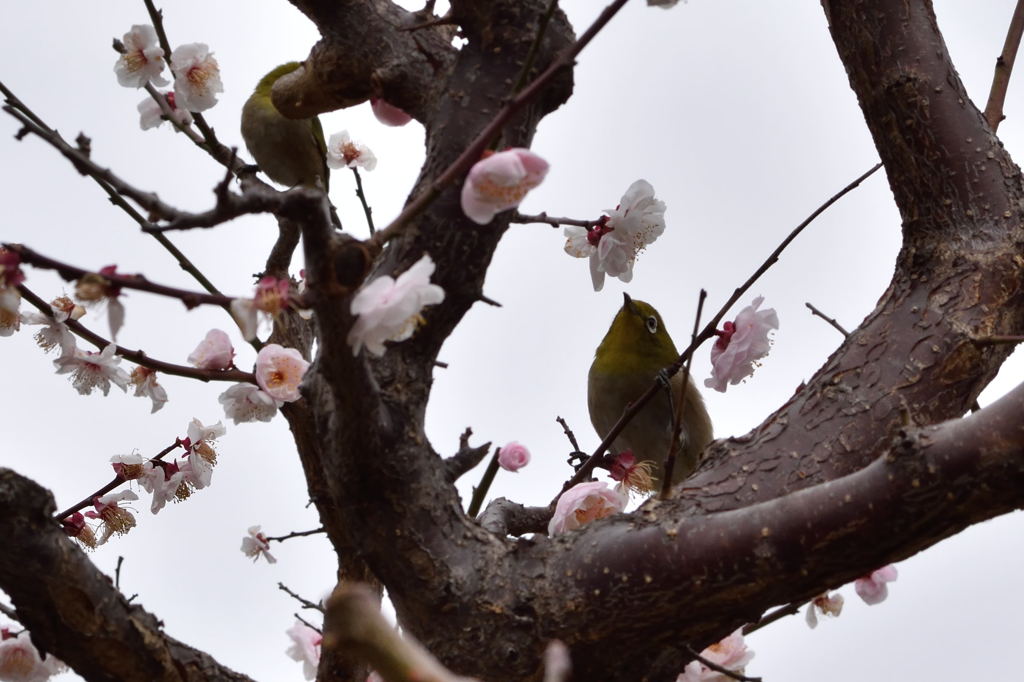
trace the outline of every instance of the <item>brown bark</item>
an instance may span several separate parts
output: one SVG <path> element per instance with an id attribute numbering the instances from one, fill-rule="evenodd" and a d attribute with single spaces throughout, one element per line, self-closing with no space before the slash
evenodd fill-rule
<path id="1" fill-rule="evenodd" d="M 572 649 L 576 679 L 673 680 L 687 659 L 686 644 L 698 650 L 774 605 L 807 598 L 934 544 L 969 525 L 1024 505 L 1024 387 L 967 419 L 959 419 L 1008 355 L 1008 347 L 976 344 L 971 336 L 1018 333 L 1024 324 L 1020 246 L 1023 241 L 1020 173 L 960 84 L 927 0 L 824 2 L 832 34 L 883 162 L 903 223 L 904 242 L 891 283 L 872 312 L 806 385 L 748 436 L 715 444 L 700 471 L 669 501 L 655 502 L 559 538 L 509 539 L 465 516 L 447 465 L 426 439 L 423 422 L 436 352 L 480 294 L 490 259 L 507 225 L 507 213 L 483 228 L 469 223 L 458 208 L 458 187 L 449 187 L 378 256 L 371 276 L 402 272 L 425 252 L 433 257 L 447 299 L 425 313 L 425 327 L 379 359 L 351 354 L 349 301 L 374 251 L 337 236 L 325 219 L 288 215 L 302 226 L 320 350 L 304 387 L 305 402 L 286 409 L 313 498 L 346 576 L 371 576 L 387 587 L 404 628 L 453 670 L 491 680 L 537 680 L 545 642 L 559 637 Z M 274 92 L 297 115 L 358 102 L 377 92 L 416 116 L 427 130 L 427 158 L 410 199 L 418 195 L 463 151 L 505 101 L 524 64 L 547 0 L 455 1 L 451 13 L 469 42 L 456 53 L 444 28 L 399 31 L 420 18 L 380 0 L 293 0 L 324 35 L 301 72 Z M 117 672 L 100 642 L 83 637 L 98 627 L 75 607 L 83 601 L 104 612 L 103 628 L 126 628 L 139 617 L 48 520 L 53 505 L 42 490 L 9 472 L 0 476 L 0 539 L 30 557 L 37 574 L 0 555 L 0 581 L 42 646 L 102 680 Z M 191 671 L 191 653 L 143 618 L 132 665 L 162 680 L 170 669 Z M 540 119 L 570 95 L 569 73 L 503 129 L 499 146 L 528 146 Z M 358 680 L 359 668 L 340 647 L 326 644 L 320 679 Z M 572 38 L 564 15 L 555 12 L 534 70 L 543 68 Z M 197 658 L 228 680 L 231 673 Z M 74 594 L 54 593 L 59 585 L 72 585 Z"/>

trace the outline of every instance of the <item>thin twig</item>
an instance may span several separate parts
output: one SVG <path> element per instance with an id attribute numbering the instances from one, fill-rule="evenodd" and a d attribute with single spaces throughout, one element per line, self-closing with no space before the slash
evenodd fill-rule
<path id="1" fill-rule="evenodd" d="M 661 490 L 659 495 L 659 499 L 669 499 L 672 486 L 672 477 L 676 459 L 686 405 L 687 389 L 690 379 L 690 372 L 692 361 L 692 353 L 687 359 L 683 369 L 682 388 L 679 406 L 673 406 L 672 436 L 670 440 L 668 455 L 664 464 L 664 471 Z M 691 344 L 695 343 L 700 324 L 704 304 L 708 293 L 702 288 L 699 293 L 698 304 L 691 336 Z M 672 390 L 670 382 L 667 386 L 671 405 Z"/>
<path id="2" fill-rule="evenodd" d="M 580 448 L 573 431 L 569 427 L 565 419 L 560 416 L 556 417 L 556 422 L 562 426 L 564 433 L 568 439 L 575 453 L 580 452 Z"/>
<path id="3" fill-rule="evenodd" d="M 513 88 L 513 93 L 519 92 L 528 78 L 533 68 L 542 41 L 551 18 L 558 4 L 558 0 L 549 0 L 549 3 L 544 14 L 540 18 L 537 33 L 532 42 L 519 75 Z"/>
<path id="4" fill-rule="evenodd" d="M 360 201 L 365 215 L 370 235 L 373 236 L 376 232 L 372 216 L 372 209 L 369 205 L 364 192 L 360 174 L 357 167 L 352 167 L 351 170 L 355 178 L 356 186 L 356 194 Z"/>
<path id="5" fill-rule="evenodd" d="M 196 379 L 202 381 L 225 381 L 251 383 L 256 383 L 254 374 L 236 369 L 218 370 L 208 370 L 166 362 L 149 357 L 144 351 L 129 349 L 119 345 L 115 345 L 116 354 L 138 365 L 170 375 Z M 78 321 L 67 319 L 63 323 L 72 332 L 101 350 L 114 343 L 87 328 Z M 54 320 L 53 312 L 50 305 L 23 284 L 18 285 L 18 289 L 24 299 L 45 315 Z"/>
<path id="6" fill-rule="evenodd" d="M 58 522 L 87 507 L 92 505 L 95 499 L 104 495 L 113 490 L 127 480 L 118 475 L 113 480 L 70 507 L 54 515 L 53 519 Z M 159 461 L 175 449 L 181 446 L 181 441 L 176 439 L 174 443 L 160 451 L 157 455 L 153 457 L 150 461 Z"/>
<path id="7" fill-rule="evenodd" d="M 276 541 L 280 542 L 297 537 L 302 537 L 325 533 L 326 532 L 325 528 L 321 527 L 319 528 L 303 531 L 295 531 L 282 536 L 266 537 L 264 538 L 268 541 Z"/>
<path id="8" fill-rule="evenodd" d="M 121 568 L 124 561 L 124 556 L 118 556 L 118 557 L 115 569 L 115 577 L 114 586 L 120 591 L 120 578 Z"/>
<path id="9" fill-rule="evenodd" d="M 843 327 L 833 318 L 826 315 L 812 304 L 809 302 L 805 302 L 805 306 L 810 310 L 812 314 L 824 320 L 845 337 L 849 338 L 849 332 Z"/>
<path id="10" fill-rule="evenodd" d="M 322 613 L 324 612 L 324 607 L 317 603 L 312 602 L 302 597 L 290 589 L 281 582 L 278 582 L 278 588 L 286 593 L 301 604 L 304 608 L 318 611 Z"/>
<path id="11" fill-rule="evenodd" d="M 511 117 L 541 92 L 560 71 L 573 63 L 576 57 L 591 41 L 625 4 L 628 0 L 614 0 L 573 44 L 559 54 L 545 70 L 527 86 L 512 97 L 459 156 L 414 199 L 405 208 L 390 224 L 376 233 L 370 240 L 374 246 L 381 246 L 401 232 L 410 220 L 421 213 L 447 186 L 458 178 L 474 163 L 478 160 Z"/>
<path id="12" fill-rule="evenodd" d="M 103 278 L 116 287 L 143 291 L 180 300 L 190 309 L 202 304 L 211 304 L 221 306 L 229 306 L 233 299 L 225 295 L 203 293 L 154 283 L 139 274 L 104 274 Z M 90 270 L 59 261 L 44 255 L 26 246 L 19 244 L 5 243 L 1 246 L 19 254 L 21 262 L 40 268 L 54 270 L 66 281 L 77 280 L 87 275 L 96 275 L 96 271 Z"/>
<path id="13" fill-rule="evenodd" d="M 1013 13 L 1008 29 L 1002 52 L 996 60 L 995 70 L 988 100 L 984 114 L 989 125 L 994 133 L 997 129 L 1000 123 L 1005 117 L 1003 107 L 1015 59 L 1024 31 L 1024 0 L 1018 0 Z"/>
<path id="14" fill-rule="evenodd" d="M 494 454 L 489 462 L 478 486 L 474 487 L 470 504 L 466 514 L 471 518 L 475 518 L 479 512 L 483 501 L 494 479 L 499 467 L 499 460 L 500 448 L 497 448 Z"/>
<path id="15" fill-rule="evenodd" d="M 552 227 L 557 228 L 563 225 L 581 226 L 589 229 L 602 225 L 602 219 L 592 220 L 586 220 L 563 217 L 556 217 L 548 216 L 546 212 L 535 215 L 528 215 L 520 213 L 517 211 L 512 214 L 509 222 L 522 224 L 533 223 L 539 223 L 548 224 Z"/>
<path id="16" fill-rule="evenodd" d="M 202 134 L 206 144 L 199 146 L 209 153 L 213 158 L 224 165 L 228 165 L 230 156 L 227 149 L 218 140 L 213 130 L 199 112 L 192 112 L 196 126 Z M 162 11 L 157 10 L 152 0 L 144 0 L 144 2 L 164 53 L 167 63 L 173 74 L 172 51 L 163 23 Z M 236 160 L 241 166 L 245 165 Z"/>
<path id="17" fill-rule="evenodd" d="M 742 634 L 747 635 L 757 631 L 785 617 L 799 613 L 811 600 L 804 600 L 790 603 L 775 610 L 767 614 L 756 622 L 744 626 Z"/>
<path id="18" fill-rule="evenodd" d="M 780 244 L 745 282 L 735 289 L 732 295 L 722 306 L 697 337 L 680 355 L 676 362 L 665 371 L 669 378 L 681 369 L 682 365 L 702 343 L 714 336 L 719 323 L 726 313 L 753 284 L 778 260 L 781 253 L 814 219 L 842 197 L 854 189 L 883 165 L 878 163 L 831 197 L 816 209 L 784 238 Z M 582 481 L 586 480 L 604 452 L 632 419 L 654 396 L 660 388 L 660 382 L 654 381 L 647 391 L 627 406 L 622 415 L 588 459 L 563 486 L 561 493 Z M 553 509 L 558 496 L 548 505 Z"/>
<path id="19" fill-rule="evenodd" d="M 85 173 L 95 181 L 108 196 L 113 204 L 119 207 L 144 229 L 152 224 L 133 207 L 126 202 L 115 184 L 119 181 L 124 189 L 131 188 L 135 196 L 150 197 L 159 201 L 154 194 L 147 194 L 122 181 L 109 170 L 100 168 L 78 149 L 70 145 L 54 130 L 48 126 L 0 81 L 0 89 L 9 104 L 2 109 L 19 120 L 25 126 L 25 130 L 32 132 L 48 143 L 69 159 L 77 170 Z M 205 276 L 169 239 L 162 235 L 154 234 L 154 238 L 174 257 L 180 267 L 187 272 L 207 291 L 214 294 L 220 294 L 219 290 Z M 163 208 L 169 208 L 161 202 Z M 140 203 L 144 208 L 151 209 Z"/>
<path id="20" fill-rule="evenodd" d="M 761 677 L 750 677 L 724 667 L 702 656 L 691 647 L 685 644 L 686 651 L 702 664 L 710 669 L 737 681 L 742 682 L 761 682 Z"/>

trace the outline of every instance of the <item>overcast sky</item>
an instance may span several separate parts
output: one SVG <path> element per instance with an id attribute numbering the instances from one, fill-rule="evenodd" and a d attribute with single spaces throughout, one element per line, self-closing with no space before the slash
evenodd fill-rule
<path id="1" fill-rule="evenodd" d="M 624 290 L 657 306 L 678 342 L 688 332 L 701 286 L 714 311 L 790 230 L 818 205 L 878 160 L 817 3 L 786 0 L 697 0 L 665 12 L 633 0 L 579 58 L 574 99 L 543 121 L 532 148 L 552 164 L 546 182 L 528 196 L 521 210 L 592 219 L 613 206 L 632 181 L 645 177 L 668 204 L 666 234 L 638 260 L 631 285 L 612 280 L 594 294 L 585 261 L 566 257 L 560 232 L 541 225 L 513 226 L 498 248 L 484 292 L 504 307 L 475 306 L 444 347 L 427 416 L 427 432 L 437 451 L 450 455 L 463 428 L 473 427 L 476 442 L 519 440 L 533 451 L 534 463 L 517 474 L 501 473 L 492 491 L 528 504 L 546 503 L 566 477 L 567 444 L 554 418 L 565 417 L 587 450 L 597 445 L 586 412 L 586 372 Z M 248 525 L 260 524 L 271 536 L 317 526 L 285 422 L 280 417 L 270 424 L 228 425 L 212 487 L 153 516 L 145 499 L 138 504 L 138 528 L 92 553 L 97 564 L 110 574 L 122 554 L 122 588 L 163 620 L 170 635 L 210 652 L 224 664 L 261 680 L 300 680 L 302 667 L 283 655 L 297 604 L 275 588 L 279 580 L 314 601 L 333 585 L 334 556 L 322 538 L 304 538 L 273 546 L 277 565 L 252 564 L 237 549 Z M 812 631 L 796 616 L 750 638 L 757 653 L 747 673 L 786 682 L 889 680 L 1018 680 L 1024 521 L 1018 513 L 977 526 L 903 563 L 887 602 L 867 608 L 845 587 L 846 611 Z M 142 2 L 71 3 L 40 0 L 8 8 L 0 25 L 0 79 L 68 139 L 83 131 L 92 138 L 93 159 L 183 209 L 205 210 L 223 170 L 168 127 L 142 132 L 135 107 L 145 94 L 116 84 L 111 39 L 148 20 Z M 705 393 L 717 436 L 741 435 L 764 419 L 822 364 L 841 340 L 837 332 L 805 310 L 808 300 L 853 329 L 869 313 L 888 282 L 899 243 L 899 219 L 885 180 L 879 173 L 813 223 L 750 293 L 778 311 L 781 323 L 772 352 L 751 380 L 722 394 Z M 7 438 L 0 461 L 50 488 L 63 508 L 110 480 L 109 456 L 135 451 L 150 457 L 182 435 L 193 416 L 208 424 L 224 418 L 216 397 L 227 387 L 163 377 L 171 402 L 151 417 L 148 401 L 119 393 L 81 398 L 35 346 L 29 331 L 3 340 L 0 427 Z M 6 210 L 0 236 L 85 267 L 109 265 L 172 285 L 195 288 L 170 257 L 38 138 L 15 142 L 16 122 L 0 115 L 0 197 Z M 304 58 L 318 36 L 310 23 L 287 3 L 180 0 L 165 7 L 170 43 L 208 42 L 220 63 L 226 92 L 207 117 L 225 143 L 239 145 L 238 112 L 259 77 L 280 62 Z M 345 128 L 375 151 L 380 164 L 363 178 L 379 225 L 397 214 L 422 161 L 422 127 L 385 128 L 362 106 L 321 117 L 328 134 Z M 221 310 L 184 311 L 181 304 L 130 291 L 121 344 L 181 363 L 210 327 L 220 327 L 235 336 L 241 368 L 254 360 Z M 971 98 L 983 105 L 1014 2 L 937 1 L 938 20 Z M 276 233 L 273 218 L 263 215 L 173 239 L 225 292 L 246 295 Z M 1024 149 L 1024 89 L 1013 83 L 999 135 L 1011 153 Z M 350 174 L 335 171 L 331 193 L 347 228 L 360 236 L 365 230 Z M 1024 377 L 1020 361 L 1010 360 L 979 402 L 987 405 Z M 562 2 L 580 33 L 604 5 L 594 0 Z M 29 271 L 29 285 L 49 299 L 68 288 L 49 273 Z M 695 357 L 694 375 L 708 376 L 707 349 Z M 474 471 L 459 482 L 465 500 L 480 474 Z M 106 334 L 103 317 L 87 316 L 83 321 Z"/>

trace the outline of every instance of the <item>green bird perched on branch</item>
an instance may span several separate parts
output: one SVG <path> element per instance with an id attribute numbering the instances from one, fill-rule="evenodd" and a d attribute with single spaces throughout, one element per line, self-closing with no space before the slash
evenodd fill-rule
<path id="1" fill-rule="evenodd" d="M 651 386 L 659 372 L 677 360 L 678 352 L 658 312 L 648 303 L 633 300 L 624 293 L 624 302 L 598 348 L 588 376 L 588 405 L 592 424 L 602 439 L 610 432 L 629 403 L 635 401 Z M 705 447 L 712 439 L 712 425 L 701 396 L 691 380 L 686 383 L 684 399 L 683 375 L 680 371 L 670 380 L 671 402 L 666 391 L 660 391 L 633 418 L 612 443 L 613 454 L 630 449 L 638 462 L 649 463 L 653 490 L 659 489 L 673 431 L 673 410 L 680 415 L 680 435 L 672 479 L 674 485 L 695 471 Z"/>
<path id="2" fill-rule="evenodd" d="M 327 147 L 321 123 L 317 117 L 298 119 L 286 118 L 274 105 L 271 98 L 272 87 L 279 78 L 294 71 L 302 65 L 298 62 L 288 62 L 277 67 L 264 76 L 243 106 L 241 121 L 241 132 L 247 148 L 261 170 L 274 182 L 290 187 L 301 186 L 317 188 L 327 192 L 329 188 L 329 171 L 326 161 Z"/>

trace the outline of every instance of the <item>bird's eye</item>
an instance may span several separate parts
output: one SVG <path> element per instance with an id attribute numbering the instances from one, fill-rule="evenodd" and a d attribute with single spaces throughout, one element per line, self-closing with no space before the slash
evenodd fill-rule
<path id="1" fill-rule="evenodd" d="M 648 331 L 653 334 L 657 332 L 658 328 L 658 319 L 652 315 L 647 317 L 646 324 Z"/>

